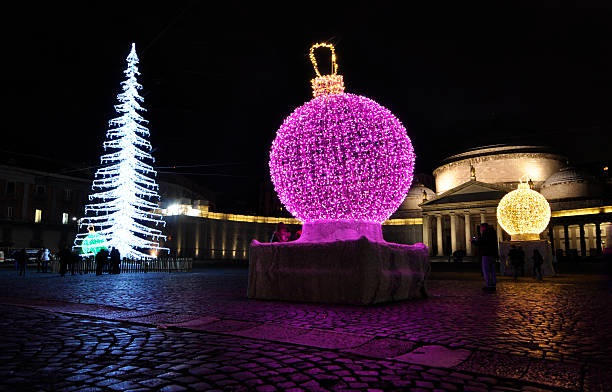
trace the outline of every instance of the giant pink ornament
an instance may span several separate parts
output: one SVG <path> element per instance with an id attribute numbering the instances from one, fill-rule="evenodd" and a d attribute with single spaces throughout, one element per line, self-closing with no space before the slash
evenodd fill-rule
<path id="1" fill-rule="evenodd" d="M 347 223 L 360 224 L 375 224 L 375 230 L 394 213 L 405 197 L 412 182 L 415 156 L 411 142 L 402 124 L 389 110 L 368 98 L 343 92 L 342 77 L 336 74 L 335 55 L 332 48 L 332 75 L 321 76 L 313 59 L 318 77 L 312 81 L 316 97 L 295 110 L 283 123 L 278 131 L 270 152 L 270 173 L 276 192 L 288 211 L 308 226 L 318 223 L 337 226 Z"/>

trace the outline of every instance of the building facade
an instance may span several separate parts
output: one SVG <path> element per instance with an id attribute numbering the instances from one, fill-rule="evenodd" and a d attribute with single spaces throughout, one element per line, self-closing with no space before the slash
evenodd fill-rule
<path id="1" fill-rule="evenodd" d="M 77 220 L 81 216 L 84 204 L 91 185 L 89 181 L 78 178 L 36 170 L 26 169 L 4 165 L 0 165 L 0 228 L 1 232 L 0 247 L 35 248 L 44 246 L 53 249 L 66 245 L 71 245 L 77 230 Z"/>

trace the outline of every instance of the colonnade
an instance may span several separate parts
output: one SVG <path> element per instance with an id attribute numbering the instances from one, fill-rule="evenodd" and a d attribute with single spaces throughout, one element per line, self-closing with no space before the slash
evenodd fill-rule
<path id="1" fill-rule="evenodd" d="M 435 240 L 436 256 L 445 256 L 445 250 L 450 250 L 451 254 L 457 250 L 465 250 L 467 255 L 474 255 L 474 250 L 471 243 L 472 237 L 478 233 L 474 232 L 481 223 L 488 223 L 496 229 L 498 241 L 502 241 L 502 229 L 497 223 L 495 215 L 495 211 L 467 209 L 469 210 L 453 210 L 423 214 L 423 241 L 430 249 L 430 253 L 433 248 L 435 235 Z M 446 243 L 449 240 L 444 238 L 445 228 L 450 229 L 450 244 Z"/>
<path id="2" fill-rule="evenodd" d="M 566 256 L 570 250 L 575 250 L 580 257 L 593 256 L 601 254 L 604 247 L 612 247 L 612 223 L 599 221 L 591 222 L 587 222 L 553 221 L 549 226 L 548 234 L 553 248 L 553 252 L 561 249 Z"/>

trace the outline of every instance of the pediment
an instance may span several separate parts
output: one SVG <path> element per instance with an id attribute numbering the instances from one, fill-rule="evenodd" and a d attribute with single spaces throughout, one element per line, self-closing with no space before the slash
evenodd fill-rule
<path id="1" fill-rule="evenodd" d="M 421 204 L 421 206 L 456 203 L 462 203 L 489 200 L 500 200 L 507 192 L 506 190 L 493 184 L 484 183 L 476 180 L 471 180 L 447 191 L 436 197 Z"/>

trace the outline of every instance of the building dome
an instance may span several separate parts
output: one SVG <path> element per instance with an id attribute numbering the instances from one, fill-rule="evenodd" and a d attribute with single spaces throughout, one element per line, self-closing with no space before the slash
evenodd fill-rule
<path id="1" fill-rule="evenodd" d="M 435 192 L 422 184 L 418 183 L 413 183 L 413 184 L 399 208 L 400 211 L 421 210 L 420 204 L 423 203 L 425 196 L 429 201 L 436 196 Z"/>
<path id="2" fill-rule="evenodd" d="M 474 168 L 475 180 L 500 186 L 510 190 L 516 188 L 518 178 L 525 176 L 533 181 L 534 187 L 538 190 L 546 179 L 561 168 L 565 166 L 566 158 L 548 147 L 542 146 L 512 145 L 495 145 L 475 148 L 449 157 L 442 161 L 441 165 L 434 170 L 437 195 L 469 181 L 472 177 L 470 168 Z"/>
<path id="3" fill-rule="evenodd" d="M 573 198 L 583 198 L 600 196 L 603 191 L 602 185 L 590 174 L 582 170 L 571 167 L 566 167 L 553 174 L 542 184 L 541 191 L 542 195 L 549 200 L 553 200 Z"/>

